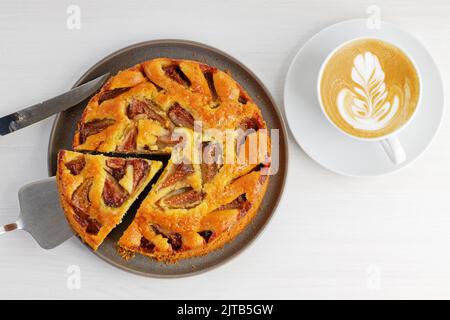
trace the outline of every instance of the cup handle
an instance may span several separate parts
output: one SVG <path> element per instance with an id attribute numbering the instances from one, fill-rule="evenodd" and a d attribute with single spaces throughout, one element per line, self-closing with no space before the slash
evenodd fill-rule
<path id="1" fill-rule="evenodd" d="M 399 140 L 396 136 L 392 136 L 380 141 L 381 144 L 384 150 L 393 163 L 396 165 L 400 164 L 406 160 L 406 155 L 404 150 Z"/>

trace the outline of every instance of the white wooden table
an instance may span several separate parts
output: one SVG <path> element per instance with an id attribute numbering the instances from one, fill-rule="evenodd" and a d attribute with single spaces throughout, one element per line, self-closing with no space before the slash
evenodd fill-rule
<path id="1" fill-rule="evenodd" d="M 208 298 L 450 298 L 450 116 L 446 115 L 440 132 L 427 152 L 411 166 L 397 173 L 380 178 L 358 179 L 339 176 L 318 166 L 290 139 L 290 159 L 289 176 L 284 197 L 273 219 L 261 237 L 243 254 L 220 268 L 198 276 L 173 280 L 143 278 L 118 270 L 95 257 L 74 238 L 54 250 L 46 251 L 40 248 L 26 232 L 13 232 L 0 238 L 0 298 L 145 298 L 149 299 Z M 450 3 L 446 0 L 419 1 L 401 0 L 390 1 L 264 0 L 116 1 L 29 1 L 1 0 L 0 5 L 0 116 L 67 90 L 85 70 L 107 54 L 133 43 L 156 38 L 180 38 L 203 42 L 226 51 L 246 64 L 266 83 L 282 110 L 282 92 L 285 75 L 291 59 L 306 40 L 325 26 L 345 19 L 366 17 L 366 7 L 373 4 L 380 6 L 382 19 L 399 25 L 417 36 L 431 52 L 440 68 L 447 89 L 450 83 Z M 18 214 L 17 190 L 25 183 L 45 177 L 48 138 L 53 118 L 0 139 L 0 224 L 12 222 Z M 68 8 L 72 3 L 81 9 L 81 29 L 67 29 Z M 69 266 L 79 266 L 81 274 L 79 290 L 67 285 Z"/>

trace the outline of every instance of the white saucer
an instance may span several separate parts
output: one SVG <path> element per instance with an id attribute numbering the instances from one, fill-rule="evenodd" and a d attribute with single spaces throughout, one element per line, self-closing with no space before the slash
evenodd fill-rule
<path id="1" fill-rule="evenodd" d="M 295 56 L 288 71 L 284 91 L 284 101 L 286 117 L 291 131 L 297 142 L 308 155 L 321 165 L 330 170 L 340 174 L 352 176 L 375 176 L 392 172 L 404 167 L 416 160 L 429 146 L 439 127 L 444 112 L 444 98 L 443 85 L 437 66 L 430 55 L 421 43 L 408 33 L 391 24 L 382 22 L 380 29 L 371 29 L 367 28 L 365 19 L 359 19 L 342 22 L 331 26 L 323 30 L 310 39 Z M 384 152 L 380 143 L 354 140 L 340 132 L 329 123 L 321 111 L 317 96 L 317 79 L 322 62 L 332 50 L 344 42 L 359 37 L 373 37 L 385 40 L 397 45 L 407 51 L 417 65 L 422 77 L 422 100 L 418 111 L 411 123 L 403 130 L 398 135 L 406 153 L 407 160 L 400 165 L 394 165 Z"/>

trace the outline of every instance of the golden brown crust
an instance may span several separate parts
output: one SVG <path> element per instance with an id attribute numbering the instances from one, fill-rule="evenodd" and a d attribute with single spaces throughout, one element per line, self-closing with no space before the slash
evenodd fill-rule
<path id="1" fill-rule="evenodd" d="M 120 179 L 116 179 L 109 172 L 113 170 L 107 165 L 108 161 L 113 161 L 117 159 L 100 155 L 86 155 L 71 151 L 61 150 L 58 155 L 57 184 L 60 196 L 60 200 L 68 221 L 75 232 L 91 247 L 96 250 L 110 232 L 122 219 L 131 205 L 157 172 L 162 166 L 162 162 L 140 159 L 119 159 L 123 165 Z M 117 197 L 117 192 L 106 192 L 110 180 L 121 194 L 122 198 Z"/>
<path id="2" fill-rule="evenodd" d="M 252 136 L 258 141 L 259 135 L 267 126 L 258 107 L 244 89 L 227 73 L 195 61 L 160 58 L 144 62 L 117 74 L 90 100 L 78 125 L 73 144 L 75 150 L 127 153 L 152 153 L 171 154 L 171 158 L 162 175 L 141 205 L 135 218 L 119 241 L 119 252 L 125 258 L 131 257 L 135 252 L 166 261 L 175 261 L 181 258 L 203 255 L 222 246 L 238 235 L 251 221 L 256 214 L 266 191 L 269 177 L 261 172 L 261 163 L 268 165 L 269 150 L 257 155 L 260 162 L 250 162 L 247 153 Z M 206 166 L 191 149 L 195 150 L 197 139 L 194 132 L 194 121 L 201 121 L 202 134 L 208 129 L 224 130 L 253 129 L 253 133 L 244 136 L 244 142 L 236 142 L 235 148 L 224 150 L 225 137 L 202 135 L 200 142 L 202 154 L 204 149 L 216 144 L 220 145 L 216 155 L 221 161 Z M 241 163 L 223 161 L 223 159 L 239 159 L 242 155 L 245 161 Z M 183 136 L 181 141 L 173 137 L 174 133 Z M 183 146 L 176 145 L 183 140 Z M 188 161 L 184 164 L 179 160 Z"/>

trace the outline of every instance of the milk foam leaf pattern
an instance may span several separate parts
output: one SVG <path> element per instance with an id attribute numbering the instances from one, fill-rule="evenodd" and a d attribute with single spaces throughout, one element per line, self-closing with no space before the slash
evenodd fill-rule
<path id="1" fill-rule="evenodd" d="M 389 102 L 389 95 L 384 82 L 385 74 L 377 56 L 368 51 L 363 54 L 359 54 L 354 60 L 351 72 L 351 77 L 355 86 L 352 88 L 343 88 L 339 93 L 337 99 L 337 104 L 339 112 L 346 122 L 358 129 L 369 130 L 378 130 L 386 126 L 395 115 L 399 106 L 399 100 L 398 96 L 394 96 Z"/>

